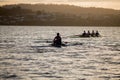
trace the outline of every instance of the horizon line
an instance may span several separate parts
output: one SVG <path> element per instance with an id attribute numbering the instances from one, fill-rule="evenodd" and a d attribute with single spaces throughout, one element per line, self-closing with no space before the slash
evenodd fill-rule
<path id="1" fill-rule="evenodd" d="M 39 4 L 48 5 L 64 5 L 73 6 L 86 8 L 96 8 L 109 9 L 116 10 L 120 10 L 120 9 L 112 8 L 101 7 L 89 6 L 84 6 L 71 4 L 67 4 L 63 3 L 65 4 L 61 3 L 57 4 L 59 3 L 14 3 L 12 4 L 8 4 L 0 5 L 0 7 L 12 5 L 19 5 L 23 4 L 30 5 L 35 5 Z"/>

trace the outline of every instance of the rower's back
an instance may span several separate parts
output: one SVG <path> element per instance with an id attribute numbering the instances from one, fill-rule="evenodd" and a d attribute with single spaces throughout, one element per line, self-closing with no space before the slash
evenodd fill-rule
<path id="1" fill-rule="evenodd" d="M 57 33 L 57 35 L 54 39 L 53 41 L 55 42 L 53 42 L 55 46 L 61 46 L 62 42 L 62 41 L 61 37 L 59 33 Z"/>
<path id="2" fill-rule="evenodd" d="M 96 30 L 95 36 L 98 37 L 100 36 L 99 32 L 97 31 Z"/>

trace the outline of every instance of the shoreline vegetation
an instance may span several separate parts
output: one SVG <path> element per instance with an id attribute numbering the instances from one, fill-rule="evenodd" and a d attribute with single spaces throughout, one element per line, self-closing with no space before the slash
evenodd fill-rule
<path id="1" fill-rule="evenodd" d="M 94 7 L 87 8 L 75 6 L 69 5 L 64 5 L 46 4 L 18 4 L 16 5 L 8 5 L 0 7 L 0 25 L 6 25 L 15 26 L 13 25 L 22 26 L 120 26 L 120 10 L 109 9 L 99 8 L 92 8 Z"/>

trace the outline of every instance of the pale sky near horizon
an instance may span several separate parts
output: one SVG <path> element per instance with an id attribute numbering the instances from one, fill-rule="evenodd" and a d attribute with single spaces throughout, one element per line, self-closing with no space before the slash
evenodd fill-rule
<path id="1" fill-rule="evenodd" d="M 120 0 L 0 0 L 0 4 L 1 6 L 4 5 L 11 4 L 26 3 L 32 3 L 30 4 L 35 3 L 33 4 L 37 3 L 41 3 L 50 4 L 48 3 L 53 4 L 67 4 L 79 6 L 88 7 L 98 7 L 109 8 L 116 9 L 120 10 Z"/>

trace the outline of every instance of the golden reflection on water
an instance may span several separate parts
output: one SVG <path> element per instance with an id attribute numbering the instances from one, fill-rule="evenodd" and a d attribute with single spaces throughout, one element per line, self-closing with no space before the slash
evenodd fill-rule
<path id="1" fill-rule="evenodd" d="M 17 27 L 12 33 L 8 34 L 7 34 L 3 30 L 2 34 L 0 34 L 1 38 L 0 39 L 0 80 L 52 80 L 120 80 L 120 40 L 119 42 L 120 37 L 118 36 L 120 33 L 119 28 L 109 28 L 109 30 L 108 31 L 106 27 L 102 28 L 94 27 L 89 28 L 90 30 L 95 29 L 99 29 L 99 30 L 103 36 L 99 38 L 63 38 L 63 41 L 68 41 L 68 39 L 71 44 L 77 43 L 77 45 L 71 45 L 66 47 L 58 48 L 47 46 L 51 43 L 46 43 L 45 41 L 48 37 L 51 41 L 51 37 L 53 37 L 57 31 L 58 29 L 62 34 L 62 36 L 68 35 L 77 34 L 81 31 L 88 28 L 79 27 L 71 29 L 68 27 L 61 28 L 57 28 L 53 27 L 54 28 L 47 27 L 49 28 L 37 27 L 32 27 L 28 29 L 28 27 Z M 4 30 L 10 29 L 9 32 L 14 27 L 5 27 L 0 27 Z M 104 36 L 109 33 L 106 32 L 111 32 L 110 35 Z M 43 36 L 39 36 L 43 34 L 45 35 Z M 112 32 L 112 31 L 116 31 L 117 32 Z M 81 44 L 78 43 L 83 43 Z"/>

